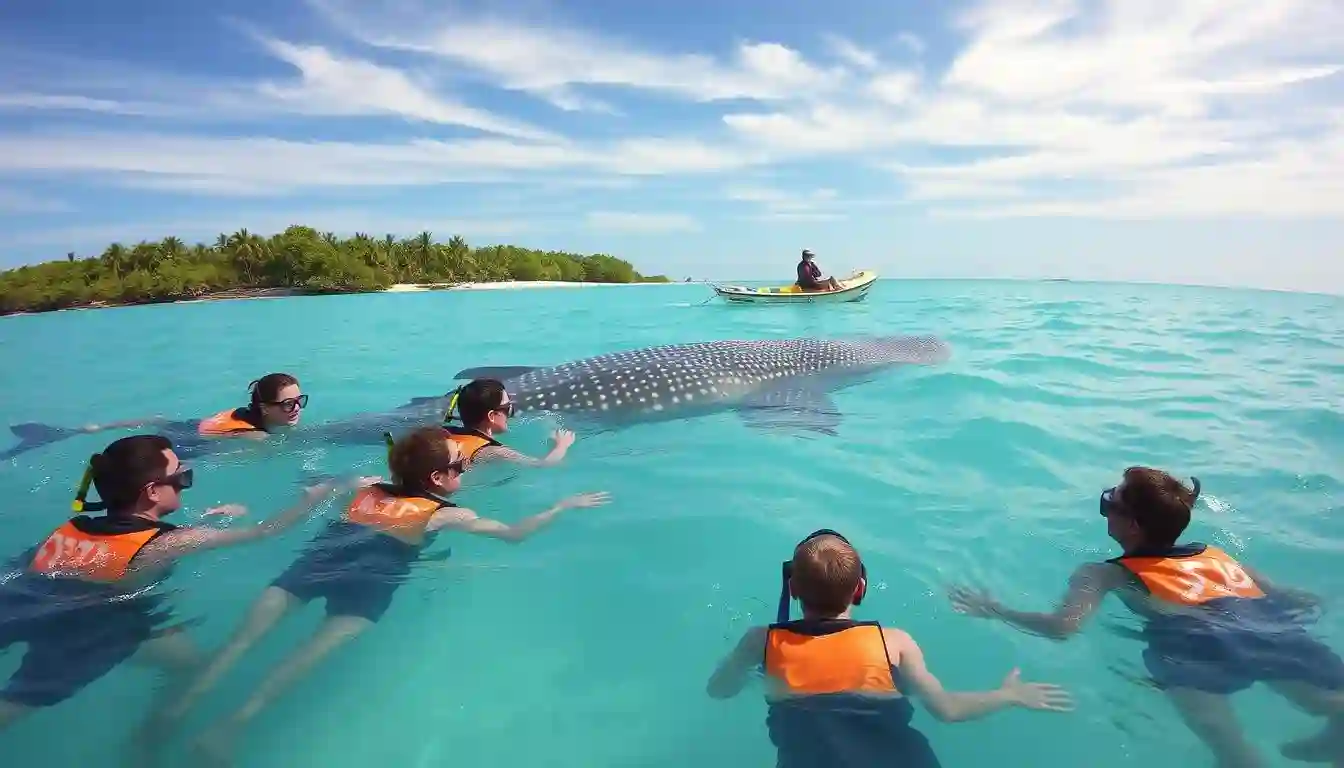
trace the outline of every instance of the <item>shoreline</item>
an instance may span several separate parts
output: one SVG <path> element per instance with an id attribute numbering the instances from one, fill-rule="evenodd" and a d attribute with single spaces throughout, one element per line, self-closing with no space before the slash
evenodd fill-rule
<path id="1" fill-rule="evenodd" d="M 469 291 L 490 290 L 514 290 L 548 288 L 568 288 L 665 285 L 671 285 L 676 283 L 648 282 L 618 283 L 571 281 L 550 281 L 546 280 L 528 281 L 511 280 L 507 281 L 453 283 L 399 283 L 379 292 L 388 293 L 419 292 L 437 290 L 465 290 Z"/>
<path id="2" fill-rule="evenodd" d="M 285 298 L 293 297 L 443 291 L 518 290 L 553 288 L 584 288 L 626 286 L 677 285 L 670 282 L 638 282 L 624 283 L 565 281 L 512 281 L 448 283 L 398 283 L 384 289 L 343 291 L 315 291 L 285 288 L 236 289 L 217 293 L 163 300 L 121 303 L 113 302 L 97 302 L 42 311 L 2 313 L 0 317 L 8 317 L 91 310 L 172 304 L 183 304 Z"/>

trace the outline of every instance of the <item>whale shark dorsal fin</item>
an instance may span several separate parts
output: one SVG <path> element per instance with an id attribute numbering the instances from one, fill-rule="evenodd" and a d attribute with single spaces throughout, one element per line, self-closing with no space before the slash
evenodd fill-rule
<path id="1" fill-rule="evenodd" d="M 458 380 L 469 379 L 495 379 L 503 381 L 523 375 L 537 369 L 539 366 L 486 366 L 465 369 L 455 374 L 454 379 Z"/>
<path id="2" fill-rule="evenodd" d="M 825 393 L 801 389 L 775 389 L 759 392 L 746 399 L 738 409 L 738 415 L 747 427 L 759 430 L 797 432 L 804 431 L 836 436 L 843 417 L 835 403 Z"/>

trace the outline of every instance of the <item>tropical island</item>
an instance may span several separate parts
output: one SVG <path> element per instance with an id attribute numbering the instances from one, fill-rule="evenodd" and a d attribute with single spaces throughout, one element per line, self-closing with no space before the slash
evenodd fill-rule
<path id="1" fill-rule="evenodd" d="M 63 259 L 0 272 L 0 315 L 76 308 L 263 296 L 373 292 L 409 283 L 448 287 L 465 283 L 512 281 L 549 281 L 607 283 L 669 282 L 665 276 L 641 276 L 629 262 L 604 254 L 585 255 L 501 245 L 472 248 L 459 235 L 439 244 L 428 231 L 404 240 L 391 235 L 378 239 L 361 233 L 345 239 L 304 226 L 293 226 L 269 238 L 244 231 L 220 235 L 214 243 L 189 246 L 175 236 L 127 247 L 115 242 L 97 256 L 79 259 L 73 252 Z"/>

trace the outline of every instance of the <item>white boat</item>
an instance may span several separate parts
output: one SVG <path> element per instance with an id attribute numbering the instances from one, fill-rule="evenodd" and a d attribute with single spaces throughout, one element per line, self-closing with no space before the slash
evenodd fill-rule
<path id="1" fill-rule="evenodd" d="M 862 270 L 839 282 L 840 288 L 835 290 L 813 291 L 803 291 L 796 285 L 759 287 L 755 288 L 732 285 L 711 284 L 717 296 L 734 303 L 789 304 L 840 302 L 855 302 L 864 300 L 878 277 L 877 272 Z"/>

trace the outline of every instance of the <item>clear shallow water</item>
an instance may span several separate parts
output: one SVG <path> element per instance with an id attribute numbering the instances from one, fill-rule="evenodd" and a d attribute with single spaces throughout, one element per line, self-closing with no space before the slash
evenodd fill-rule
<path id="1" fill-rule="evenodd" d="M 496 469 L 472 474 L 458 501 L 493 516 L 514 520 L 574 491 L 610 490 L 611 506 L 572 512 L 520 547 L 454 536 L 452 561 L 422 568 L 378 627 L 336 656 L 259 720 L 237 754 L 247 768 L 316 765 L 740 766 L 773 764 L 758 688 L 726 703 L 705 698 L 704 681 L 744 627 L 772 619 L 780 561 L 800 537 L 818 527 L 837 527 L 859 546 L 875 583 L 862 614 L 910 630 L 947 688 L 988 689 L 1016 664 L 1027 678 L 1066 684 L 1079 700 L 1071 716 L 1012 711 L 973 724 L 941 725 L 921 710 L 915 719 L 948 765 L 1118 767 L 1145 761 L 1210 763 L 1159 695 L 1126 681 L 1118 672 L 1142 673 L 1139 645 L 1104 630 L 1104 621 L 1128 621 L 1115 602 L 1080 638 L 1057 644 L 953 613 L 942 592 L 949 581 L 981 582 L 1014 607 L 1047 610 L 1076 562 L 1110 554 L 1095 497 L 1127 464 L 1146 463 L 1201 477 L 1207 490 L 1191 535 L 1218 543 L 1280 580 L 1330 596 L 1344 590 L 1344 521 L 1344 300 L 1330 297 L 1172 287 L 1057 283 L 882 281 L 865 304 L 777 308 L 704 305 L 706 286 L 401 294 L 190 304 L 0 319 L 0 421 L 76 424 L 157 413 L 189 419 L 240 403 L 248 380 L 273 369 L 295 372 L 311 395 L 308 424 L 393 407 L 409 397 L 445 392 L 452 372 L 472 365 L 550 364 L 610 351 L 671 342 L 857 333 L 934 333 L 953 345 L 953 360 L 937 368 L 901 368 L 834 397 L 846 416 L 838 438 L 750 430 L 731 414 L 580 438 L 564 467 L 527 472 L 498 487 Z M 147 674 L 124 666 L 65 704 L 0 734 L 0 754 L 55 766 L 105 759 L 118 727 L 137 722 L 149 695 Z M 277 541 L 185 561 L 173 579 L 178 615 L 204 618 L 193 636 L 208 649 L 223 641 L 253 599 L 325 522 L 316 517 Z M 313 448 L 271 458 L 204 458 L 179 523 L 217 502 L 243 502 L 259 520 L 294 500 L 302 471 L 383 471 L 381 449 Z M 0 464 L 0 558 L 32 545 L 63 519 L 84 459 L 110 437 L 78 437 Z M 202 705 L 188 733 L 234 707 L 321 619 L 315 604 L 263 641 Z M 1251 735 L 1265 750 L 1316 725 L 1258 689 L 1236 699 Z M 550 423 L 529 420 L 513 430 L 511 444 L 541 452 Z M 1333 601 L 1318 630 L 1344 648 L 1344 619 Z M 0 676 L 17 667 L 18 650 L 0 654 Z"/>

